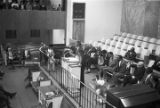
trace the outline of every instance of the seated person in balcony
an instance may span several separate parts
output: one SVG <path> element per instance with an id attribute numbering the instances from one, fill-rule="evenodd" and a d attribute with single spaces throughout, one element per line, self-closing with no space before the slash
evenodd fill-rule
<path id="1" fill-rule="evenodd" d="M 6 2 L 6 5 L 8 5 L 6 6 L 6 9 L 11 9 L 12 8 L 11 6 L 13 1 L 13 0 L 8 0 L 8 3 Z M 6 0 L 7 1 L 7 0 Z"/>
<path id="2" fill-rule="evenodd" d="M 26 10 L 32 10 L 32 6 L 30 1 L 26 1 L 26 5 L 25 6 Z"/>
<path id="3" fill-rule="evenodd" d="M 16 1 L 12 2 L 11 7 L 13 9 L 19 9 L 19 5 L 17 1 L 18 0 L 14 0 Z"/>
<path id="4" fill-rule="evenodd" d="M 105 70 L 111 73 L 113 73 L 115 70 L 116 65 L 117 67 L 118 60 L 118 56 L 116 56 L 112 59 L 114 60 L 107 66 L 105 66 L 103 70 Z"/>
<path id="5" fill-rule="evenodd" d="M 114 84 L 118 86 L 121 82 L 120 79 L 123 79 L 126 73 L 126 61 L 122 59 L 124 58 L 120 55 L 118 55 L 117 61 L 114 66 L 112 70 L 113 70 L 113 80 Z"/>
<path id="6" fill-rule="evenodd" d="M 3 1 L 0 1 L 0 9 L 3 9 Z"/>
<path id="7" fill-rule="evenodd" d="M 134 47 L 133 47 L 129 50 L 128 51 L 125 55 L 125 58 L 129 60 L 135 60 L 136 58 L 136 53 Z"/>
<path id="8" fill-rule="evenodd" d="M 61 4 L 59 4 L 57 8 L 57 11 L 61 11 L 62 9 Z"/>
<path id="9" fill-rule="evenodd" d="M 98 64 L 99 66 L 103 66 L 104 65 L 104 61 L 106 53 L 104 50 L 103 51 L 99 51 L 97 52 L 98 60 Z"/>
<path id="10" fill-rule="evenodd" d="M 25 8 L 24 1 L 20 1 L 19 9 L 20 8 L 22 10 L 26 9 Z"/>
<path id="11" fill-rule="evenodd" d="M 100 66 L 105 66 L 105 60 L 107 56 L 107 51 L 106 50 L 102 50 L 102 52 L 101 50 L 98 58 L 100 58 L 98 60 L 98 64 L 102 65 Z"/>
<path id="12" fill-rule="evenodd" d="M 35 10 L 40 10 L 40 6 L 39 1 L 34 1 L 32 5 L 32 9 Z"/>
<path id="13" fill-rule="evenodd" d="M 141 81 L 145 73 L 145 69 L 144 62 L 138 62 L 137 67 L 136 69 L 135 67 L 135 71 L 134 74 L 135 78 L 139 81 Z"/>
<path id="14" fill-rule="evenodd" d="M 47 10 L 46 6 L 43 4 L 40 5 L 40 10 Z"/>

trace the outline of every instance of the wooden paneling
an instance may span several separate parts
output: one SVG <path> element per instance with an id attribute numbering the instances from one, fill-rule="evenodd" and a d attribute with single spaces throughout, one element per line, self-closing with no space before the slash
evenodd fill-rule
<path id="1" fill-rule="evenodd" d="M 50 33 L 48 33 L 48 30 L 57 29 L 64 29 L 65 31 L 66 25 L 66 12 L 52 11 L 40 11 L 36 10 L 32 11 L 18 10 L 4 10 L 0 11 L 0 42 L 3 43 L 7 42 L 18 43 L 24 43 L 33 42 L 40 43 L 40 41 L 47 43 L 49 42 L 49 39 Z M 11 29 L 16 30 L 17 34 L 17 39 L 11 40 L 5 39 L 5 31 L 9 29 Z M 40 37 L 38 38 L 31 38 L 30 35 L 30 30 L 32 29 L 39 29 L 40 31 Z"/>
<path id="2" fill-rule="evenodd" d="M 73 39 L 76 40 L 81 40 L 79 41 L 84 42 L 84 34 L 85 30 L 84 32 L 85 28 L 85 21 L 83 20 L 73 20 Z"/>
<path id="3" fill-rule="evenodd" d="M 125 32 L 134 34 L 138 35 L 142 35 L 152 37 L 158 37 L 158 25 L 159 15 L 160 1 L 156 1 L 142 0 L 124 0 L 123 3 L 122 11 L 121 28 L 121 32 Z"/>
<path id="4" fill-rule="evenodd" d="M 158 25 L 159 11 L 159 7 L 160 5 L 158 1 L 151 1 L 153 2 L 150 1 L 146 3 L 145 14 L 145 22 L 144 20 L 145 24 L 144 29 L 144 34 L 142 35 L 153 37 L 157 37 L 158 33 Z"/>
<path id="5" fill-rule="evenodd" d="M 145 7 L 145 0 L 125 0 L 123 1 L 122 14 L 121 27 L 121 31 L 124 32 L 130 33 L 140 35 L 144 34 L 143 33 L 144 23 Z"/>

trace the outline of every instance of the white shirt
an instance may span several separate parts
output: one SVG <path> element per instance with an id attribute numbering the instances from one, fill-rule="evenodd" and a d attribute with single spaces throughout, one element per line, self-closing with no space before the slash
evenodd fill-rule
<path id="1" fill-rule="evenodd" d="M 121 64 L 121 61 L 119 61 L 119 68 Z"/>

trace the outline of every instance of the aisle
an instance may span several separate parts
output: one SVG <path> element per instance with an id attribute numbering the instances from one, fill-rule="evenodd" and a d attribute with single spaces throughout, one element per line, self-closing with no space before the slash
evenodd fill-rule
<path id="1" fill-rule="evenodd" d="M 11 104 L 12 108 L 31 108 L 33 106 L 38 104 L 38 100 L 36 95 L 35 94 L 32 90 L 31 88 L 27 88 L 26 90 L 25 86 L 27 83 L 28 82 L 24 82 L 24 78 L 26 77 L 28 73 L 27 74 L 28 69 L 23 67 L 19 67 L 21 68 L 16 68 L 15 70 L 7 69 L 8 68 L 4 68 L 2 69 L 6 72 L 3 78 L 3 79 L 2 83 L 5 89 L 12 92 L 16 91 L 17 93 L 15 97 L 16 98 L 11 99 Z"/>

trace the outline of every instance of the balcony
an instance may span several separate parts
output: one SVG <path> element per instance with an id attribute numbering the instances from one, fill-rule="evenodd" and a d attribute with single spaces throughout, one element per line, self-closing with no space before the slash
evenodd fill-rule
<path id="1" fill-rule="evenodd" d="M 106 101 L 105 97 L 103 97 L 97 94 L 94 89 L 93 89 L 86 84 L 82 82 L 71 74 L 71 72 L 70 72 L 64 68 L 60 65 L 59 65 L 54 68 L 52 67 L 56 64 L 50 64 L 49 68 L 48 66 L 49 65 L 45 63 L 45 59 L 47 56 L 44 52 L 40 51 L 41 55 L 40 66 L 41 69 L 53 82 L 55 84 L 60 88 L 61 88 L 62 92 L 67 96 L 70 101 L 74 104 L 75 108 L 117 108 L 111 104 L 107 101 Z M 47 59 L 50 60 L 52 61 L 52 59 Z"/>

